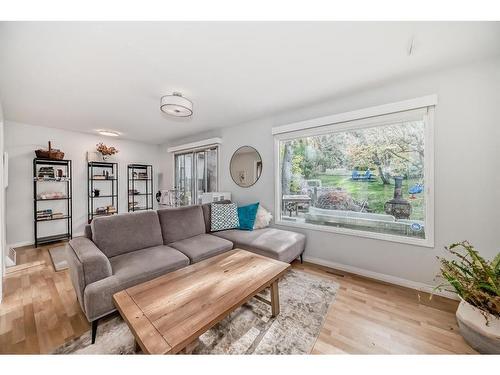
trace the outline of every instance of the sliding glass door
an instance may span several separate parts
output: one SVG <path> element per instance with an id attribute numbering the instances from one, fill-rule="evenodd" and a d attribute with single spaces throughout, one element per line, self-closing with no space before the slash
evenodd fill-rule
<path id="1" fill-rule="evenodd" d="M 175 188 L 179 190 L 181 198 L 181 205 L 200 204 L 203 192 L 212 192 L 217 191 L 217 157 L 218 147 L 206 148 L 208 149 L 197 150 L 175 155 Z"/>

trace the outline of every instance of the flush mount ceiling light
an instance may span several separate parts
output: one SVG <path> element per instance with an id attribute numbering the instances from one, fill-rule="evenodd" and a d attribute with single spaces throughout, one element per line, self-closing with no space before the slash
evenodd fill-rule
<path id="1" fill-rule="evenodd" d="M 103 130 L 97 130 L 97 131 L 100 135 L 107 136 L 116 137 L 122 134 L 116 131 L 111 130 L 107 130 L 101 129 Z"/>
<path id="2" fill-rule="evenodd" d="M 189 100 L 183 97 L 181 93 L 175 92 L 171 95 L 166 95 L 161 98 L 160 110 L 165 113 L 173 116 L 180 117 L 190 117 L 193 113 L 193 103 Z"/>

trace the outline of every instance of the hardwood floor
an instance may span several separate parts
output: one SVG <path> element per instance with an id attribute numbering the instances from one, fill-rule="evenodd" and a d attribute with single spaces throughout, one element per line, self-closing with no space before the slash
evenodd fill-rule
<path id="1" fill-rule="evenodd" d="M 15 270 L 8 269 L 4 282 L 4 298 L 0 306 L 0 353 L 28 354 L 39 353 L 49 353 L 66 341 L 79 336 L 88 330 L 90 326 L 80 308 L 67 270 L 58 272 L 54 271 L 47 247 L 43 247 L 36 249 L 29 247 L 18 249 L 18 263 L 28 267 Z"/>
<path id="2" fill-rule="evenodd" d="M 312 350 L 313 354 L 355 353 L 359 354 L 370 353 L 389 354 L 438 353 L 442 354 L 457 353 L 475 353 L 464 341 L 459 333 L 454 314 L 458 302 L 440 297 L 434 297 L 430 302 L 427 295 L 413 290 L 384 283 L 320 266 L 295 262 L 292 267 L 336 281 L 340 286 L 335 302 L 331 306 L 320 334 Z M 90 327 L 78 304 L 67 270 L 58 272 L 54 271 L 48 252 L 49 246 L 36 249 L 29 247 L 18 249 L 18 263 L 23 264 L 8 272 L 4 280 L 4 299 L 0 307 L 0 353 L 48 353 L 63 343 L 88 331 Z"/>

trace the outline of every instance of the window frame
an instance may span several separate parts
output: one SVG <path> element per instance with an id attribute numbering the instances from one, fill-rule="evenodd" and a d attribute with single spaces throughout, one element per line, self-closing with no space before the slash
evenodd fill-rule
<path id="1" fill-rule="evenodd" d="M 275 224 L 281 226 L 292 227 L 380 240 L 433 248 L 434 244 L 434 115 L 437 96 L 432 95 L 426 97 L 369 108 L 310 120 L 281 126 L 273 129 L 274 141 L 275 195 Z M 424 123 L 424 137 L 425 157 L 424 161 L 425 205 L 425 239 L 407 237 L 391 234 L 371 232 L 356 229 L 344 228 L 308 223 L 299 223 L 282 220 L 280 149 L 280 142 L 297 138 L 362 129 L 387 125 L 395 121 L 408 119 L 408 115 L 423 113 Z"/>

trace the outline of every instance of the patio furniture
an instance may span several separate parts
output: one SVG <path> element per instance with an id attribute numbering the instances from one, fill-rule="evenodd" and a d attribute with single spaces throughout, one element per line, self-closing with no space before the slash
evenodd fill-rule
<path id="1" fill-rule="evenodd" d="M 299 205 L 310 205 L 311 201 L 311 197 L 307 195 L 283 195 L 282 200 L 282 211 L 285 212 L 289 211 L 289 216 L 291 217 L 292 216 L 292 212 L 295 212 L 295 215 L 298 216 L 298 213 Z"/>
<path id="2" fill-rule="evenodd" d="M 361 175 L 357 170 L 353 170 L 352 172 L 351 179 L 355 181 L 375 181 L 376 178 L 375 177 L 369 169 L 367 169 L 365 173 Z"/>
<path id="3" fill-rule="evenodd" d="M 423 184 L 419 183 L 416 184 L 409 188 L 408 193 L 411 194 L 410 199 L 414 199 L 416 198 L 415 195 L 416 194 L 422 193 L 423 189 Z"/>

